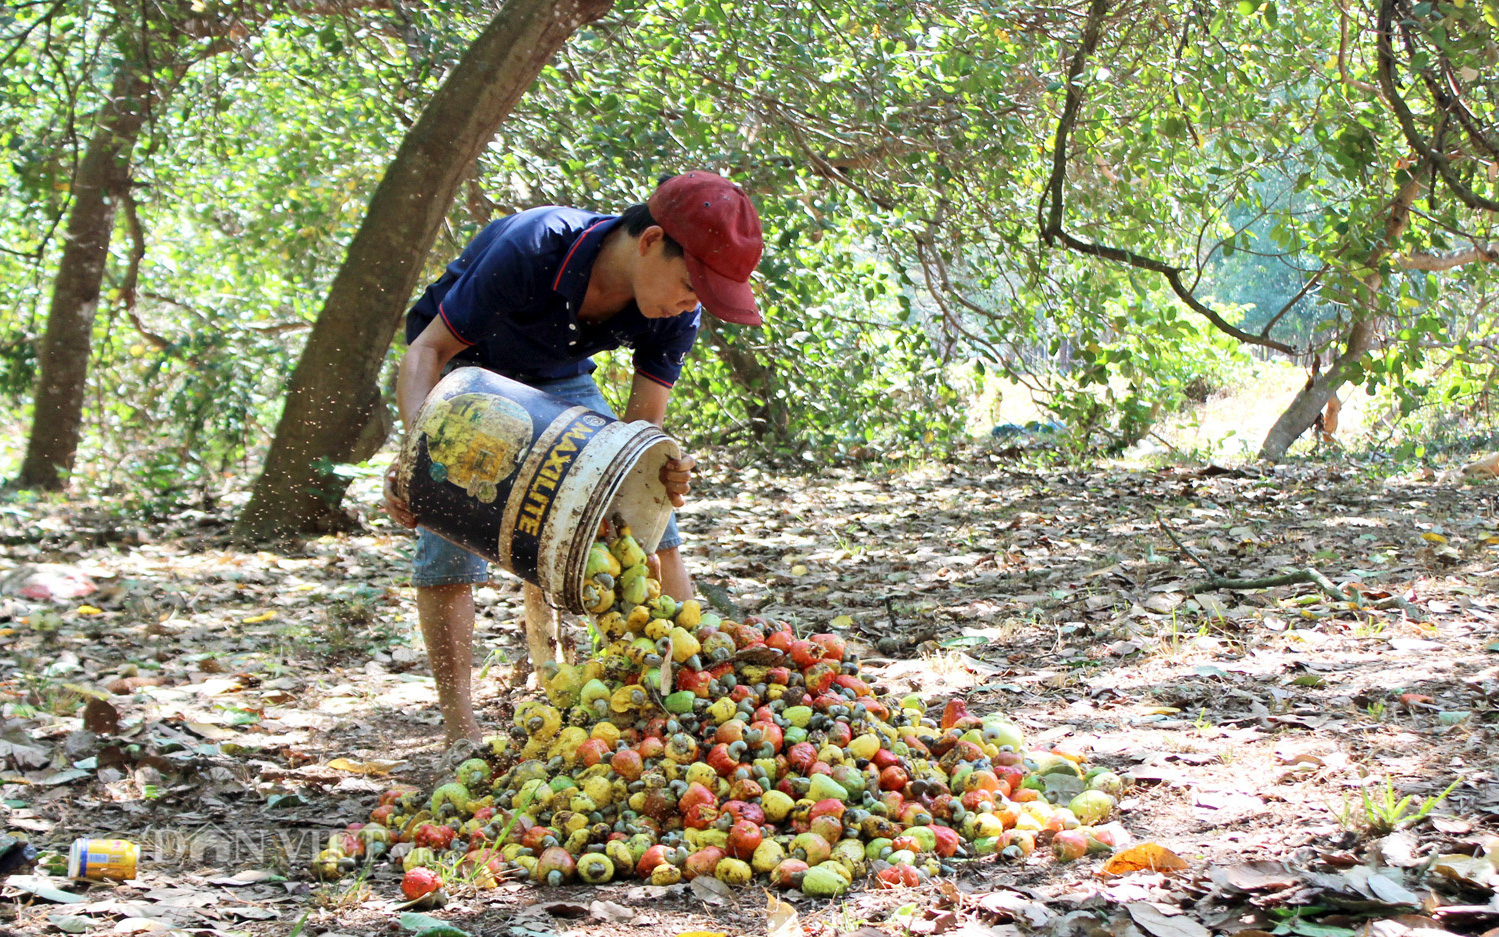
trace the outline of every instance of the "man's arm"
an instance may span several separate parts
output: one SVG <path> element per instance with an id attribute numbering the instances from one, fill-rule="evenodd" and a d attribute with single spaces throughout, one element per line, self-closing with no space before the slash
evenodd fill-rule
<path id="1" fill-rule="evenodd" d="M 447 363 L 467 346 L 454 336 L 440 316 L 434 318 L 410 345 L 399 365 L 396 391 L 399 414 L 405 430 L 410 433 L 416 415 L 428 395 L 438 382 Z"/>
<path id="2" fill-rule="evenodd" d="M 672 390 L 636 372 L 633 379 L 630 397 L 623 417 L 626 421 L 645 420 L 658 426 L 662 426 Z M 690 491 L 690 482 L 695 460 L 685 455 L 679 460 L 671 460 L 662 468 L 661 479 L 674 506 L 681 507 L 685 502 L 685 497 Z"/>
<path id="3" fill-rule="evenodd" d="M 663 423 L 672 390 L 636 372 L 633 379 L 630 396 L 623 417 L 624 421 L 645 420 L 661 427 Z"/>

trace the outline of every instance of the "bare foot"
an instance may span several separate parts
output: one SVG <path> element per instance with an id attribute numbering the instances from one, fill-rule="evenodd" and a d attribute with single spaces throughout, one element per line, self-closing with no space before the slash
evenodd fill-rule
<path id="1" fill-rule="evenodd" d="M 445 767 L 451 771 L 467 760 L 478 755 L 481 749 L 482 738 L 476 724 L 474 734 L 466 737 L 448 737 L 443 762 Z"/>

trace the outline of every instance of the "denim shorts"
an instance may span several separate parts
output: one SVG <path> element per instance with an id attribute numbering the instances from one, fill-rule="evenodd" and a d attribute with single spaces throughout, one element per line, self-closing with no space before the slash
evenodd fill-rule
<path id="1" fill-rule="evenodd" d="M 412 585 L 418 588 L 465 584 L 481 584 L 489 581 L 489 565 L 486 560 L 423 528 L 418 528 L 419 534 L 413 564 Z M 612 416 L 616 415 L 589 374 L 536 383 L 531 386 L 573 403 Z M 657 549 L 679 548 L 681 539 L 673 512 Z"/>

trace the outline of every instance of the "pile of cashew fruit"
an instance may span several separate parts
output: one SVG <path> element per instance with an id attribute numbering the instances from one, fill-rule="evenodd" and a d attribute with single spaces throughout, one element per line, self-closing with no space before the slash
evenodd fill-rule
<path id="1" fill-rule="evenodd" d="M 789 624 L 750 617 L 736 622 L 663 594 L 628 526 L 609 527 L 590 550 L 586 590 L 594 648 L 586 663 L 549 665 L 542 672 L 546 698 L 521 702 L 507 731 L 490 739 L 431 794 L 400 786 L 384 793 L 367 822 L 333 835 L 314 863 L 313 875 L 329 881 L 382 858 L 401 864 L 403 895 L 419 907 L 442 903 L 445 884 L 461 880 L 482 889 L 519 876 L 549 886 L 631 880 L 665 886 L 707 875 L 734 887 L 758 880 L 816 897 L 836 897 L 870 876 L 877 887 L 909 886 L 953 870 L 954 861 L 982 857 L 1017 859 L 1047 848 L 1062 862 L 1125 845 L 1123 828 L 1110 821 L 1125 782 L 1066 749 L 1027 750 L 1021 730 L 1001 717 L 973 715 L 960 697 L 929 710 L 916 695 L 897 700 L 867 679 L 837 633 L 798 635 Z"/>

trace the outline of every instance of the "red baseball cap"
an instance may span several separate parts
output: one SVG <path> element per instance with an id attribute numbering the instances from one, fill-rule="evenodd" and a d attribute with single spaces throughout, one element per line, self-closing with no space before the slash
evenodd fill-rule
<path id="1" fill-rule="evenodd" d="M 714 173 L 698 170 L 674 176 L 661 183 L 646 202 L 654 221 L 683 249 L 691 283 L 702 305 L 716 317 L 730 323 L 756 325 L 763 323 L 748 281 L 764 250 L 759 216 L 749 198 L 739 186 Z"/>

